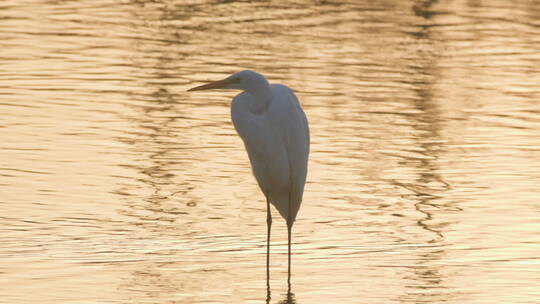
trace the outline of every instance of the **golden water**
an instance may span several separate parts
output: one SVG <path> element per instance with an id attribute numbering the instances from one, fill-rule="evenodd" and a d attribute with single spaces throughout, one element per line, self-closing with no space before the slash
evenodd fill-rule
<path id="1" fill-rule="evenodd" d="M 540 4 L 536 1 L 397 1 L 312 1 L 102 0 L 56 1 L 34 0 L 2 0 L 0 10 L 0 303 L 265 303 L 266 205 L 251 174 L 246 154 L 229 120 L 229 104 L 234 92 L 185 93 L 186 89 L 246 68 L 264 73 L 271 81 L 287 84 L 297 92 L 310 122 L 312 137 L 310 168 L 304 201 L 294 228 L 292 298 L 297 303 L 540 303 Z M 271 303 L 286 302 L 286 227 L 275 212 L 271 265 Z"/>

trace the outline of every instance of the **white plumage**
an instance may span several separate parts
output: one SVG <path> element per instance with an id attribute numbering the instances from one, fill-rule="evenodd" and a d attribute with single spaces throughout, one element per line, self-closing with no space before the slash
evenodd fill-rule
<path id="1" fill-rule="evenodd" d="M 272 97 L 265 107 L 259 110 L 259 102 L 250 94 L 245 91 L 234 98 L 231 107 L 232 120 L 239 135 L 243 140 L 248 153 L 254 175 L 262 191 L 279 212 L 283 218 L 294 222 L 302 200 L 304 186 L 306 178 L 309 147 L 309 132 L 306 118 L 294 94 L 288 87 L 273 83 L 270 87 Z M 290 200 L 291 215 L 289 218 L 289 201 Z"/>
<path id="2" fill-rule="evenodd" d="M 269 84 L 265 77 L 253 71 L 246 70 L 234 74 L 222 80 L 193 88 L 188 91 L 211 89 L 239 89 L 243 91 L 234 98 L 231 105 L 231 117 L 236 130 L 243 141 L 249 157 L 253 173 L 259 185 L 267 200 L 268 207 L 270 203 L 276 207 L 282 217 L 286 220 L 288 229 L 289 269 L 289 284 L 290 282 L 290 260 L 291 230 L 301 204 L 307 173 L 310 140 L 308 123 L 305 115 L 293 91 L 286 86 L 279 84 Z M 269 277 L 269 240 L 272 219 L 269 208 L 267 214 L 268 233 L 267 246 L 267 280 Z"/>

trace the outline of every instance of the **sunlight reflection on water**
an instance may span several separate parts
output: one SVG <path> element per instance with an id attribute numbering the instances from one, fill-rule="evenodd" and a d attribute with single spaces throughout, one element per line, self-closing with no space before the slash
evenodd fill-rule
<path id="1" fill-rule="evenodd" d="M 185 94 L 185 88 L 246 68 L 256 70 L 295 89 L 311 122 L 312 152 L 304 202 L 294 231 L 293 290 L 296 303 L 494 303 L 534 303 L 540 296 L 538 194 L 540 179 L 540 72 L 540 11 L 533 1 L 504 2 L 454 1 L 329 1 L 261 2 L 156 0 L 152 1 L 5 1 L 0 4 L 2 51 L 0 55 L 0 129 L 3 135 L 0 152 L 0 258 L 0 297 L 7 303 L 53 303 L 76 302 L 109 303 L 259 303 L 265 300 L 265 203 L 251 175 L 247 158 L 230 122 L 228 105 L 234 93 L 221 91 L 195 95 Z M 272 242 L 272 303 L 286 302 L 286 230 L 283 223 L 276 221 Z"/>

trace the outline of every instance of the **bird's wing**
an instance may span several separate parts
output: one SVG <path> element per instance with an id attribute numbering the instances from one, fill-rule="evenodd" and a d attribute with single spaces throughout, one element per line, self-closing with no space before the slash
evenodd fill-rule
<path id="1" fill-rule="evenodd" d="M 288 167 L 285 153 L 276 140 L 274 131 L 271 124 L 266 116 L 262 115 L 256 115 L 250 111 L 250 106 L 255 102 L 250 94 L 242 93 L 234 98 L 231 109 L 231 114 L 234 126 L 237 132 L 243 141 L 250 160 L 253 173 L 261 189 L 268 198 L 272 189 L 277 189 L 276 184 L 288 176 Z"/>
<path id="2" fill-rule="evenodd" d="M 289 163 L 290 181 L 289 199 L 290 205 L 291 219 L 294 223 L 303 197 L 303 192 L 307 174 L 310 134 L 307 119 L 300 105 L 298 100 L 290 88 L 284 87 L 283 90 L 287 91 L 288 99 L 288 109 L 285 120 L 283 120 L 285 139 L 285 144 Z"/>
<path id="3" fill-rule="evenodd" d="M 307 120 L 294 93 L 287 87 L 280 85 L 272 85 L 273 100 L 265 112 L 260 114 L 254 114 L 248 109 L 254 101 L 251 95 L 242 93 L 235 97 L 231 109 L 232 119 L 235 127 L 243 142 L 248 153 L 254 175 L 263 192 L 284 218 L 294 221 L 302 201 L 303 191 L 307 173 L 307 165 L 309 150 L 309 132 Z"/>

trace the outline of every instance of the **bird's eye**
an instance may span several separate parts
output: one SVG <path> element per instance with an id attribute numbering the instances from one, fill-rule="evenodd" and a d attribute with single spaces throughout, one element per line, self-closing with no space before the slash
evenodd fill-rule
<path id="1" fill-rule="evenodd" d="M 232 78 L 231 81 L 231 83 L 240 83 L 240 78 L 236 77 L 237 78 Z"/>

